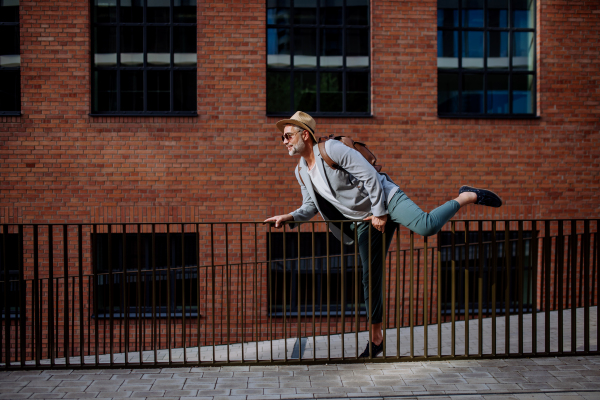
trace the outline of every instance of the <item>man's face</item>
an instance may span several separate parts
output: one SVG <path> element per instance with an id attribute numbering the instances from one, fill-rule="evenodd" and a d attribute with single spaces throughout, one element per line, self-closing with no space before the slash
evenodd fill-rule
<path id="1" fill-rule="evenodd" d="M 302 141 L 302 136 L 303 132 L 293 126 L 288 125 L 284 129 L 284 135 L 287 134 L 291 139 L 284 139 L 284 144 L 286 147 L 290 156 L 302 153 L 305 148 L 305 144 L 303 140 Z"/>

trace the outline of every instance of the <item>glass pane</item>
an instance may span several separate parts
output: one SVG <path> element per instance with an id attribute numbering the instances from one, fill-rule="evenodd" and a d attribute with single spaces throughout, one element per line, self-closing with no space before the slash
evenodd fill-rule
<path id="1" fill-rule="evenodd" d="M 488 74 L 487 77 L 487 113 L 496 114 L 505 114 L 509 113 L 509 79 L 508 75 Z"/>
<path id="2" fill-rule="evenodd" d="M 458 0 L 438 0 L 438 27 L 458 27 L 459 23 L 458 22 Z"/>
<path id="3" fill-rule="evenodd" d="M 291 112 L 290 101 L 290 72 L 277 72 L 267 71 L 267 113 L 286 112 Z"/>
<path id="4" fill-rule="evenodd" d="M 533 0 L 513 0 L 512 5 L 512 23 L 513 27 L 518 28 L 534 28 L 534 16 L 533 7 L 534 3 Z"/>
<path id="5" fill-rule="evenodd" d="M 531 72 L 534 68 L 534 34 L 531 32 L 513 32 L 513 57 L 512 61 L 514 69 L 530 70 Z"/>
<path id="6" fill-rule="evenodd" d="M 95 4 L 93 15 L 94 13 L 94 22 L 103 23 L 112 23 L 116 22 L 116 0 L 94 0 L 94 6 Z"/>
<path id="7" fill-rule="evenodd" d="M 19 31 L 19 26 L 6 26 L 0 25 L 0 55 L 16 55 L 20 54 Z"/>
<path id="8" fill-rule="evenodd" d="M 267 30 L 267 65 L 270 67 L 290 67 L 290 29 L 279 29 L 271 28 Z"/>
<path id="9" fill-rule="evenodd" d="M 459 108 L 458 85 L 459 79 L 458 74 L 438 74 L 438 113 L 442 114 L 445 113 L 457 113 Z"/>
<path id="10" fill-rule="evenodd" d="M 143 0 L 121 0 L 120 7 L 121 23 L 143 23 Z"/>
<path id="11" fill-rule="evenodd" d="M 369 4 L 368 0 L 346 0 L 346 25 L 369 25 Z"/>
<path id="12" fill-rule="evenodd" d="M 296 72 L 294 75 L 294 110 L 299 110 L 307 112 L 316 111 L 316 72 Z"/>
<path id="13" fill-rule="evenodd" d="M 196 26 L 192 26 L 190 27 L 173 27 L 174 37 L 174 64 L 177 66 L 188 66 L 197 64 L 196 32 Z"/>
<path id="14" fill-rule="evenodd" d="M 170 71 L 147 71 L 147 85 L 148 89 L 147 100 L 148 111 L 170 111 Z"/>
<path id="15" fill-rule="evenodd" d="M 117 62 L 116 45 L 116 27 L 94 27 L 94 64 L 97 66 L 116 66 Z"/>
<path id="16" fill-rule="evenodd" d="M 316 24 L 316 12 L 317 0 L 294 0 L 294 24 Z"/>
<path id="17" fill-rule="evenodd" d="M 331 25 L 343 25 L 343 0 L 320 0 L 320 15 L 322 24 Z"/>
<path id="18" fill-rule="evenodd" d="M 462 90 L 462 112 L 471 113 L 484 113 L 483 104 L 483 75 L 466 74 L 463 75 Z"/>
<path id="19" fill-rule="evenodd" d="M 346 29 L 346 64 L 348 68 L 357 67 L 369 67 L 369 33 L 368 29 Z"/>
<path id="20" fill-rule="evenodd" d="M 196 23 L 197 21 L 196 0 L 174 0 L 173 17 L 173 22 L 178 23 Z"/>
<path id="21" fill-rule="evenodd" d="M 0 2 L 0 22 L 19 22 L 19 0 L 4 0 Z"/>
<path id="22" fill-rule="evenodd" d="M 370 112 L 369 72 L 349 72 L 346 76 L 347 81 L 346 104 L 346 112 L 362 112 L 366 113 Z"/>
<path id="23" fill-rule="evenodd" d="M 191 71 L 174 71 L 173 74 L 174 74 L 173 78 L 174 86 L 173 90 L 174 94 L 174 111 L 197 111 L 197 73 L 195 69 Z"/>
<path id="24" fill-rule="evenodd" d="M 495 27 L 504 28 L 508 27 L 508 0 L 488 0 L 487 9 L 487 17 L 488 27 Z"/>
<path id="25" fill-rule="evenodd" d="M 488 31 L 487 63 L 487 67 L 493 69 L 505 69 L 509 68 L 508 49 L 508 32 Z"/>
<path id="26" fill-rule="evenodd" d="M 322 67 L 343 67 L 342 29 L 322 29 L 321 34 L 321 43 L 320 50 L 321 48 L 320 65 Z"/>
<path id="27" fill-rule="evenodd" d="M 93 83 L 94 87 L 93 110 L 95 112 L 117 111 L 117 71 L 94 71 L 94 81 Z"/>
<path id="28" fill-rule="evenodd" d="M 465 31 L 463 34 L 462 63 L 462 68 L 483 68 L 483 32 L 469 31 Z"/>
<path id="29" fill-rule="evenodd" d="M 122 65 L 133 66 L 143 65 L 143 27 L 125 27 L 121 27 L 121 52 L 120 56 Z"/>
<path id="30" fill-rule="evenodd" d="M 267 0 L 267 24 L 289 24 L 290 20 L 289 18 L 290 10 L 290 0 Z"/>
<path id="31" fill-rule="evenodd" d="M 147 22 L 152 23 L 168 23 L 170 20 L 170 0 L 147 0 Z"/>
<path id="32" fill-rule="evenodd" d="M 20 111 L 20 71 L 0 71 L 0 111 Z"/>
<path id="33" fill-rule="evenodd" d="M 294 31 L 294 67 L 316 67 L 316 29 L 312 28 L 296 28 Z"/>
<path id="34" fill-rule="evenodd" d="M 513 75 L 511 79 L 512 83 L 512 98 L 513 114 L 533 114 L 533 86 L 534 80 L 532 75 Z"/>
<path id="35" fill-rule="evenodd" d="M 340 72 L 325 72 L 320 75 L 320 111 L 325 112 L 343 112 L 343 74 Z"/>
<path id="36" fill-rule="evenodd" d="M 438 68 L 458 68 L 458 31 L 438 31 Z"/>
<path id="37" fill-rule="evenodd" d="M 165 27 L 147 26 L 147 61 L 149 65 L 170 65 L 170 27 Z"/>
<path id="38" fill-rule="evenodd" d="M 121 71 L 121 111 L 143 111 L 143 71 Z"/>
<path id="39" fill-rule="evenodd" d="M 484 27 L 483 8 L 483 0 L 462 0 L 462 27 Z"/>

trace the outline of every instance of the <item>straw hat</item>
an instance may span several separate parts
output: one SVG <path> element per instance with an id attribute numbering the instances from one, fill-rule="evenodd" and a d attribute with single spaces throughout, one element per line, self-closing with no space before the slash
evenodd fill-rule
<path id="1" fill-rule="evenodd" d="M 308 114 L 301 111 L 297 111 L 290 119 L 279 120 L 276 124 L 277 128 L 283 133 L 286 124 L 292 124 L 300 127 L 305 129 L 309 131 L 315 143 L 318 143 L 315 134 L 316 121 Z"/>

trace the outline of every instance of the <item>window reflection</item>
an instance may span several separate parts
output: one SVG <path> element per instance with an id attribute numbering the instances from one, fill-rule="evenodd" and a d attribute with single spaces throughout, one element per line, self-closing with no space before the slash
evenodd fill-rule
<path id="1" fill-rule="evenodd" d="M 463 27 L 484 27 L 483 8 L 483 4 L 484 0 L 462 0 L 462 23 Z"/>
<path id="2" fill-rule="evenodd" d="M 458 7 L 459 5 L 458 0 L 438 0 L 438 27 L 458 27 L 459 23 L 458 12 Z"/>
<path id="3" fill-rule="evenodd" d="M 271 28 L 267 30 L 267 64 L 271 67 L 285 67 L 290 66 L 290 29 L 285 29 Z"/>
<path id="4" fill-rule="evenodd" d="M 534 49 L 533 32 L 514 32 L 513 37 L 513 69 L 533 70 L 534 66 L 533 64 L 534 58 Z"/>
<path id="5" fill-rule="evenodd" d="M 488 51 L 487 58 L 487 67 L 493 69 L 505 69 L 509 68 L 508 47 L 508 32 L 490 31 L 492 32 L 488 32 L 488 43 L 487 47 Z"/>
<path id="6" fill-rule="evenodd" d="M 463 31 L 462 54 L 462 68 L 483 68 L 483 32 L 479 31 Z"/>
<path id="7" fill-rule="evenodd" d="M 509 112 L 509 79 L 508 75 L 489 74 L 487 78 L 487 113 L 501 114 L 505 114 Z"/>
<path id="8" fill-rule="evenodd" d="M 526 114 L 533 113 L 533 84 L 534 80 L 532 75 L 514 75 L 512 78 L 512 83 L 513 113 L 518 114 Z"/>
<path id="9" fill-rule="evenodd" d="M 458 63 L 458 31 L 438 31 L 438 68 L 458 68 L 459 64 Z"/>

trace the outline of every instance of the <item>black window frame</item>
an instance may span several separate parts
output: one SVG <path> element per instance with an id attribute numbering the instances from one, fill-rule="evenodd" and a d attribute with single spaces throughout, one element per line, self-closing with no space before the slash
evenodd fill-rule
<path id="1" fill-rule="evenodd" d="M 266 117 L 288 117 L 297 111 L 294 107 L 294 72 L 316 72 L 316 110 L 302 110 L 316 117 L 372 117 L 371 85 L 371 70 L 372 66 L 371 47 L 371 24 L 363 25 L 353 25 L 347 23 L 347 0 L 343 0 L 342 11 L 342 25 L 323 24 L 320 16 L 321 0 L 316 0 L 316 24 L 306 24 L 294 23 L 294 0 L 290 0 L 289 24 L 269 24 L 268 19 L 265 30 L 266 43 L 268 47 L 268 29 L 290 29 L 290 67 L 269 67 L 267 56 L 266 65 L 267 76 L 270 72 L 289 72 L 290 80 L 290 95 L 289 104 L 292 109 L 285 111 L 269 112 L 267 98 Z M 342 112 L 321 112 L 321 73 L 338 72 L 342 73 L 343 84 L 342 89 Z M 305 28 L 316 28 L 316 67 L 294 67 L 294 59 L 295 29 L 302 29 Z M 342 29 L 342 67 L 333 68 L 329 67 L 323 69 L 320 65 L 321 59 L 320 54 L 321 34 L 324 29 Z M 346 34 L 347 29 L 362 29 L 367 31 L 368 43 L 368 67 L 347 67 L 347 57 Z M 348 83 L 348 73 L 367 73 L 367 82 L 368 112 L 346 112 L 347 105 Z M 369 0 L 367 19 L 370 23 L 371 1 Z"/>
<path id="2" fill-rule="evenodd" d="M 15 100 L 16 110 L 4 110 L 0 109 L 0 115 L 13 116 L 21 116 L 21 87 L 20 83 L 21 79 L 20 70 L 21 70 L 20 65 L 16 67 L 4 67 L 0 65 L 0 79 L 3 79 L 4 72 L 12 71 L 16 71 L 17 79 L 18 81 L 17 86 L 17 90 L 15 96 Z M 16 27 L 17 34 L 15 39 L 18 43 L 17 48 L 20 57 L 20 10 L 21 2 L 19 1 L 17 17 L 18 20 L 15 22 L 0 22 L 0 26 L 9 26 Z"/>
<path id="3" fill-rule="evenodd" d="M 183 234 L 184 240 L 182 248 L 182 232 L 166 233 L 127 233 L 123 242 L 123 233 L 98 233 L 91 235 L 94 249 L 94 286 L 96 303 L 94 309 L 94 318 L 111 318 L 110 305 L 110 297 L 112 292 L 113 304 L 112 317 L 149 318 L 182 317 L 184 313 L 181 296 L 176 289 L 180 284 L 186 286 L 185 317 L 197 317 L 201 311 L 197 291 L 199 290 L 198 279 L 196 234 L 187 232 Z M 138 295 L 137 291 L 138 273 L 140 278 L 141 298 L 143 304 L 132 304 Z M 169 267 L 170 269 L 170 286 L 169 301 L 170 309 L 167 309 L 166 286 Z M 139 251 L 141 256 L 138 269 L 138 234 L 140 243 Z M 152 293 L 154 287 L 154 306 L 152 306 Z M 185 265 L 181 267 L 182 253 Z M 122 254 L 125 242 L 126 254 Z M 124 260 L 126 264 L 125 274 L 123 266 Z M 112 274 L 112 288 L 110 280 Z"/>
<path id="4" fill-rule="evenodd" d="M 90 116 L 148 116 L 152 117 L 161 116 L 171 117 L 176 116 L 198 116 L 197 64 L 193 66 L 174 66 L 174 48 L 173 28 L 180 27 L 192 27 L 197 28 L 197 22 L 191 23 L 173 22 L 174 8 L 174 0 L 170 0 L 170 13 L 169 22 L 162 23 L 154 22 L 147 22 L 147 0 L 143 0 L 143 22 L 139 23 L 121 22 L 121 0 L 116 0 L 116 22 L 95 22 L 94 16 L 95 8 L 95 0 L 90 0 L 90 9 L 91 31 L 90 37 L 91 93 Z M 147 77 L 148 71 L 170 71 L 170 111 L 148 111 L 148 82 Z M 122 111 L 121 102 L 121 71 L 143 71 L 143 111 Z M 170 27 L 170 57 L 169 66 L 148 66 L 147 27 Z M 143 27 L 143 66 L 121 66 L 121 27 Z M 195 110 L 191 111 L 174 111 L 174 71 L 196 71 L 195 90 L 196 97 Z M 96 92 L 95 88 L 96 84 L 95 72 L 100 71 L 116 71 L 117 111 L 108 111 L 94 110 L 95 105 Z M 96 66 L 94 50 L 95 31 L 96 27 L 116 27 L 116 66 Z M 196 34 L 196 56 L 198 51 L 197 32 Z M 197 2 L 196 4 L 196 16 L 197 14 Z"/>
<path id="5" fill-rule="evenodd" d="M 515 31 L 532 33 L 534 46 L 537 44 L 537 0 L 532 0 L 533 28 L 514 28 L 512 19 L 513 0 L 508 0 L 507 22 L 508 28 L 488 27 L 488 0 L 483 0 L 483 27 L 463 27 L 462 0 L 458 0 L 458 27 L 447 27 L 439 26 L 436 21 L 436 32 L 445 31 L 458 31 L 458 68 L 438 68 L 438 84 L 437 88 L 439 96 L 439 74 L 458 74 L 458 112 L 439 112 L 439 97 L 438 98 L 438 118 L 469 118 L 474 119 L 478 118 L 491 119 L 538 119 L 537 110 L 537 50 L 533 49 L 533 67 L 532 71 L 518 70 L 513 70 L 513 63 L 512 44 Z M 462 103 L 464 74 L 483 75 L 483 113 L 461 112 L 460 108 Z M 487 113 L 487 107 L 488 98 L 487 80 L 489 75 L 508 75 L 508 113 Z M 488 65 L 488 58 L 487 54 L 488 46 L 488 32 L 508 32 L 508 55 L 509 67 L 505 70 L 489 70 Z M 462 68 L 462 32 L 483 32 L 483 68 Z M 532 76 L 532 113 L 513 113 L 513 99 L 512 76 Z M 438 47 L 440 42 L 436 40 Z"/>
<path id="6" fill-rule="evenodd" d="M 298 232 L 285 232 L 286 247 L 285 260 L 285 278 L 287 291 L 286 310 L 283 309 L 283 271 L 284 267 L 283 248 L 284 233 L 280 232 L 271 232 L 266 235 L 267 251 L 270 262 L 270 267 L 268 273 L 268 315 L 272 317 L 298 317 Z M 331 232 L 314 232 L 315 262 L 315 303 L 314 316 L 327 316 L 327 243 L 329 244 L 329 271 L 330 297 L 329 316 L 342 316 L 341 297 L 341 247 L 340 243 Z M 355 259 L 354 245 L 344 245 L 344 271 L 346 275 L 346 290 L 344 316 L 355 316 L 355 268 L 358 268 L 358 300 L 359 304 L 358 315 L 363 316 L 367 314 L 362 281 L 362 265 L 359 253 Z M 300 260 L 301 264 L 300 273 L 300 287 L 301 293 L 300 316 L 307 317 L 313 315 L 312 296 L 306 285 L 312 286 L 312 233 L 300 232 Z M 327 242 L 327 233 L 330 240 Z"/>

